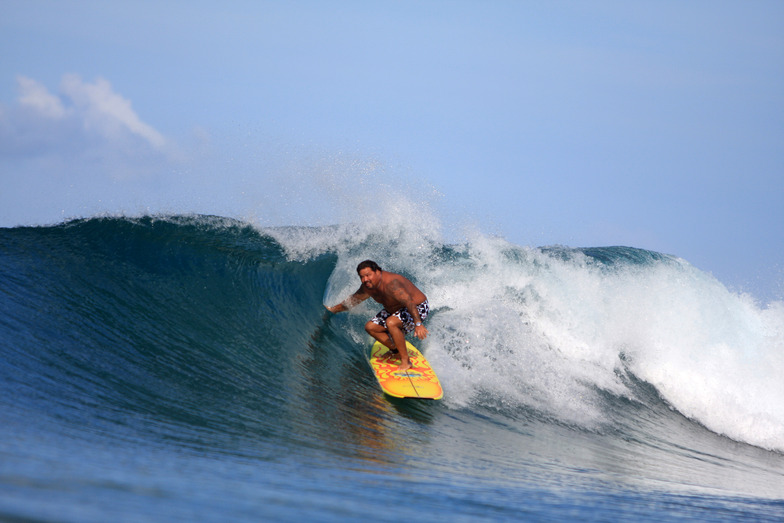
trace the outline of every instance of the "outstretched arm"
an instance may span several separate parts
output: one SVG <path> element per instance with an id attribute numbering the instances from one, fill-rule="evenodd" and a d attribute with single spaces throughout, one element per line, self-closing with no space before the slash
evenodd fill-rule
<path id="1" fill-rule="evenodd" d="M 360 287 L 355 293 L 350 296 L 340 303 L 336 305 L 330 307 L 326 307 L 330 312 L 335 313 L 346 311 L 360 303 L 370 297 L 366 292 L 365 294 L 363 287 Z"/>

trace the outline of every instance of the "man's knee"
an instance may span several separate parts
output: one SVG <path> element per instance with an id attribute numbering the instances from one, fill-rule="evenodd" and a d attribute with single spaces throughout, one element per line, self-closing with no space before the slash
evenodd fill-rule
<path id="1" fill-rule="evenodd" d="M 378 333 L 382 330 L 384 330 L 383 327 L 372 321 L 368 321 L 365 325 L 365 329 L 368 334 Z"/>
<path id="2" fill-rule="evenodd" d="M 398 317 L 394 316 L 390 316 L 387 320 L 387 330 L 392 329 L 400 329 L 403 327 L 403 323 Z"/>

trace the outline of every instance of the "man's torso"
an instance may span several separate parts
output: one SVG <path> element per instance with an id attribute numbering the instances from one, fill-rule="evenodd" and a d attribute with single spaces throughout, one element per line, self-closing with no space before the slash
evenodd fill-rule
<path id="1" fill-rule="evenodd" d="M 388 312 L 393 313 L 402 308 L 407 306 L 406 298 L 410 296 L 414 304 L 418 304 L 428 299 L 423 293 L 407 279 L 403 276 L 385 271 L 382 275 L 382 279 L 377 289 L 365 289 L 365 292 L 372 298 L 383 306 Z"/>

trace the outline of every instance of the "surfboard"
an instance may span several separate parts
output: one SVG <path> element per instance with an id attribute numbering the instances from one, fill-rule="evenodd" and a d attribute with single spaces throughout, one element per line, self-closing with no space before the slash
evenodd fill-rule
<path id="1" fill-rule="evenodd" d="M 442 399 L 443 391 L 439 380 L 426 358 L 410 342 L 406 342 L 413 368 L 403 371 L 396 370 L 400 364 L 400 357 L 391 353 L 387 347 L 376 341 L 371 348 L 370 359 L 370 364 L 382 390 L 388 395 L 399 398 Z"/>

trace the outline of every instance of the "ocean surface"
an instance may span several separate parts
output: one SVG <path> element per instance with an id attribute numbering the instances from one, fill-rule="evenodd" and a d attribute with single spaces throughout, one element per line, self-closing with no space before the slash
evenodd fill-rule
<path id="1" fill-rule="evenodd" d="M 375 232 L 357 226 L 260 228 L 238 220 L 205 216 L 92 217 L 51 226 L 0 228 L 0 521 L 479 521 L 483 520 L 594 521 L 638 520 L 777 521 L 784 519 L 784 306 L 728 291 L 718 280 L 674 256 L 626 247 L 525 247 L 479 233 L 454 245 L 408 230 Z M 367 257 L 412 279 L 430 298 L 429 338 L 416 342 L 439 374 L 446 393 L 442 401 L 396 400 L 381 394 L 365 358 L 370 345 L 362 324 L 379 308 L 369 301 L 347 313 L 332 315 L 324 310 L 358 288 L 355 265 Z"/>

